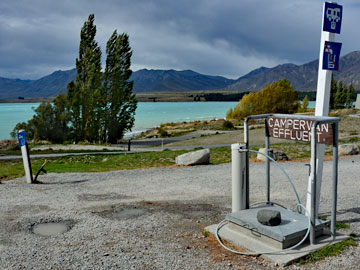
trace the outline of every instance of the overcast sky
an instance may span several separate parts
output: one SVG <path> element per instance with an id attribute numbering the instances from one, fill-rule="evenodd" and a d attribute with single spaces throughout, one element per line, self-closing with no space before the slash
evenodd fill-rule
<path id="1" fill-rule="evenodd" d="M 318 0 L 132 0 L 0 0 L 0 77 L 27 79 L 37 79 L 58 70 L 66 70 L 74 68 L 80 39 L 80 29 L 90 13 L 94 13 L 97 32 L 96 38 L 103 51 L 103 63 L 105 59 L 105 43 L 116 28 L 120 32 L 127 32 L 130 37 L 130 44 L 133 50 L 132 67 L 134 71 L 144 68 L 151 69 L 172 69 L 179 70 L 190 69 L 204 74 L 224 76 L 230 78 L 237 78 L 260 66 L 271 67 L 285 63 L 301 64 L 317 59 L 319 52 L 323 1 Z M 344 12 L 341 35 L 336 35 L 336 41 L 343 43 L 341 55 L 360 49 L 359 21 L 360 7 L 360 0 L 344 0 L 338 2 L 343 5 Z"/>

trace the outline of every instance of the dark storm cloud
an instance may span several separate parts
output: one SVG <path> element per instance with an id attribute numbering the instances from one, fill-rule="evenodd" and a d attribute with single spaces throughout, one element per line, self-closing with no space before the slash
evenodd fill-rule
<path id="1" fill-rule="evenodd" d="M 114 29 L 128 33 L 133 51 L 132 67 L 134 71 L 140 68 L 172 69 L 190 69 L 207 74 L 228 76 L 235 78 L 261 66 L 271 67 L 285 62 L 302 63 L 316 59 L 318 55 L 321 23 L 322 1 L 306 0 L 299 1 L 287 0 L 251 0 L 243 1 L 229 0 L 225 1 L 215 0 L 180 1 L 150 0 L 56 1 L 45 1 L 5 0 L 0 3 L 0 77 L 38 78 L 59 69 L 69 69 L 74 67 L 78 51 L 79 33 L 82 25 L 90 13 L 95 13 L 95 22 L 97 26 L 97 39 L 104 51 L 107 40 Z M 341 39 L 345 53 L 356 49 L 359 39 L 356 30 L 358 23 L 356 14 L 360 8 L 355 1 L 343 1 L 345 15 Z"/>

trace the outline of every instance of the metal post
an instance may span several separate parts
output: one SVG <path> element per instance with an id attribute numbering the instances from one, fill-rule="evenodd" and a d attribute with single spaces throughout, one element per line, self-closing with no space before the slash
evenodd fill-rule
<path id="1" fill-rule="evenodd" d="M 270 161 L 267 157 L 266 159 L 266 179 L 267 197 L 266 196 L 268 204 L 270 201 Z M 270 141 L 269 136 L 266 136 L 265 145 L 266 150 L 266 154 L 269 155 L 269 149 Z"/>
<path id="2" fill-rule="evenodd" d="M 128 142 L 128 151 L 131 151 L 131 139 L 129 139 Z"/>
<path id="3" fill-rule="evenodd" d="M 333 236 L 334 240 L 336 236 L 336 221 L 337 201 L 337 195 L 338 175 L 338 124 L 337 122 L 333 124 L 333 139 L 334 137 L 333 146 L 333 164 L 332 193 L 332 207 L 331 228 L 331 232 Z"/>
<path id="4" fill-rule="evenodd" d="M 316 192 L 317 170 L 317 161 L 316 163 L 317 155 L 317 144 L 316 131 L 317 121 L 315 121 L 311 129 L 311 135 L 312 133 L 311 142 L 311 173 L 310 177 L 311 181 L 311 194 L 310 215 L 311 219 L 310 238 L 310 243 L 312 246 L 315 242 L 315 236 L 316 214 L 316 210 L 315 212 L 317 200 Z"/>
<path id="5" fill-rule="evenodd" d="M 25 130 L 19 130 L 18 135 L 18 139 L 22 154 L 24 168 L 25 172 L 26 182 L 30 184 L 33 183 L 33 178 L 31 164 L 30 160 L 28 147 Z"/>
<path id="6" fill-rule="evenodd" d="M 329 112 L 329 106 L 331 83 L 331 77 L 332 71 L 322 69 L 324 47 L 325 45 L 325 41 L 335 41 L 335 34 L 329 32 L 323 31 L 323 26 L 324 22 L 322 19 L 321 34 L 320 48 L 319 61 L 318 72 L 317 91 L 315 112 L 315 116 L 327 116 Z M 317 192 L 316 196 L 317 200 L 317 204 L 315 208 L 316 217 L 317 216 L 319 208 L 319 200 L 321 187 L 323 167 L 323 163 L 325 150 L 325 145 L 319 144 L 317 150 L 317 176 Z M 308 194 L 307 199 L 306 206 L 309 210 L 312 193 L 311 195 L 311 179 L 309 176 L 308 187 Z M 323 8 L 322 18 L 324 18 L 325 8 L 325 2 Z"/>
<path id="7" fill-rule="evenodd" d="M 246 200 L 247 202 L 246 193 L 246 189 L 245 168 L 246 152 L 240 150 L 245 150 L 245 144 L 231 144 L 232 154 L 232 212 L 235 212 L 246 209 Z"/>
<path id="8" fill-rule="evenodd" d="M 245 153 L 245 179 L 246 197 L 246 204 L 245 208 L 248 209 L 250 208 L 249 195 L 249 153 L 247 150 Z M 244 136 L 245 148 L 248 149 L 249 149 L 249 129 L 248 124 L 249 118 L 246 118 L 244 122 Z"/>

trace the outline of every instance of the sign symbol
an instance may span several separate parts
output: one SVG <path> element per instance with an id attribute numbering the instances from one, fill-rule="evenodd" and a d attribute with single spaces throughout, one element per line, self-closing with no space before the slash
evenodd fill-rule
<path id="1" fill-rule="evenodd" d="M 340 14 L 341 11 L 340 8 L 328 8 L 326 11 L 326 15 L 327 19 L 331 22 L 331 29 L 334 30 L 336 29 L 336 23 L 341 19 Z"/>
<path id="2" fill-rule="evenodd" d="M 342 44 L 340 43 L 335 42 L 325 41 L 323 57 L 323 69 L 328 70 L 339 70 L 339 63 L 341 47 Z"/>
<path id="3" fill-rule="evenodd" d="M 323 21 L 323 31 L 340 34 L 342 17 L 342 6 L 334 3 L 325 2 L 324 14 Z"/>
<path id="4" fill-rule="evenodd" d="M 339 70 L 339 69 L 336 64 L 335 62 L 336 58 L 336 55 L 333 55 L 333 50 L 330 49 L 330 47 L 326 41 L 325 40 L 325 44 L 328 55 L 328 68 L 330 69 L 334 69 Z"/>

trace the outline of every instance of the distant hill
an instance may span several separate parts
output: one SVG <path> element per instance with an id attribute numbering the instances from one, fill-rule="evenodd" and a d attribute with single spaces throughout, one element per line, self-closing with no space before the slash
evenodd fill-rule
<path id="1" fill-rule="evenodd" d="M 198 73 L 191 70 L 178 71 L 172 70 L 150 70 L 144 69 L 133 72 L 131 79 L 134 81 L 134 92 L 139 93 L 164 92 L 181 92 L 203 90 L 215 90 L 246 91 L 262 89 L 266 83 L 271 83 L 286 77 L 293 84 L 294 88 L 300 91 L 315 91 L 317 82 L 318 60 L 301 65 L 290 64 L 284 64 L 271 68 L 261 67 L 235 80 L 228 79 L 220 76 L 211 76 Z M 16 99 L 20 96 L 25 98 L 48 97 L 54 97 L 58 94 L 67 92 L 66 88 L 69 81 L 74 80 L 76 76 L 76 69 L 65 71 L 57 71 L 49 75 L 37 80 L 25 80 L 0 78 L 0 99 Z M 360 51 L 355 51 L 340 58 L 340 72 L 334 72 L 335 79 L 341 80 L 346 84 L 353 83 L 355 89 L 360 89 Z"/>
<path id="2" fill-rule="evenodd" d="M 37 80 L 24 80 L 14 79 L 0 78 L 0 99 L 16 99 L 20 96 L 21 97 L 29 98 L 42 97 L 44 98 L 49 97 L 55 97 L 58 93 L 67 93 L 67 83 L 74 79 L 76 76 L 76 69 L 65 71 L 56 71 L 51 74 L 41 78 Z"/>
<path id="3" fill-rule="evenodd" d="M 134 80 L 134 86 L 133 91 L 136 93 L 144 93 L 157 91 L 176 92 L 203 90 L 224 89 L 235 81 L 224 77 L 204 75 L 190 70 L 179 71 L 171 70 L 149 70 L 143 69 L 132 73 L 131 81 Z M 57 71 L 38 80 L 25 80 L 0 78 L 0 99 L 17 99 L 19 96 L 27 98 L 42 97 L 55 97 L 58 93 L 67 93 L 67 83 L 76 78 L 76 69 L 65 71 Z"/>
<path id="4" fill-rule="evenodd" d="M 205 75 L 195 72 L 191 70 L 177 71 L 173 70 L 151 70 L 143 69 L 133 73 L 131 78 L 134 82 L 134 87 L 133 89 L 135 93 L 139 93 L 159 91 L 176 92 L 200 90 L 208 90 L 223 89 L 236 81 L 219 76 L 213 76 Z"/>
<path id="5" fill-rule="evenodd" d="M 315 91 L 317 86 L 318 60 L 316 60 L 302 65 L 288 64 L 279 65 L 273 68 L 268 68 L 262 67 L 251 72 L 239 78 L 231 85 L 226 88 L 229 90 L 245 91 L 262 89 L 266 83 L 270 83 L 285 78 L 291 82 L 295 89 L 302 91 Z M 360 51 L 355 51 L 340 58 L 340 71 L 334 71 L 334 79 L 341 80 L 346 84 L 353 83 L 354 89 L 360 89 Z"/>

